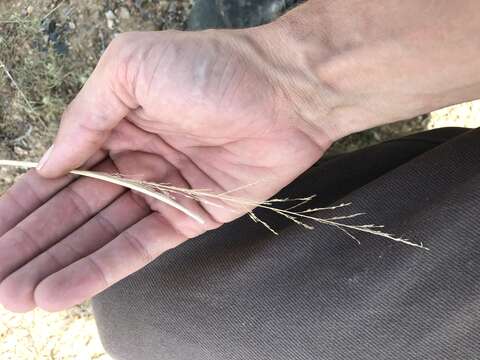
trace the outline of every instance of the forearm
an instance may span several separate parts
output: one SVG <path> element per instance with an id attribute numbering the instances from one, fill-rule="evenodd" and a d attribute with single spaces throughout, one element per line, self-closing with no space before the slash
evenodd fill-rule
<path id="1" fill-rule="evenodd" d="M 480 97 L 480 22 L 480 3 L 476 0 L 451 1 L 447 0 L 420 1 L 410 0 L 399 2 L 395 0 L 310 0 L 265 29 L 265 38 L 275 42 L 280 37 L 282 42 L 281 61 L 287 62 L 289 58 L 299 64 L 309 84 L 295 90 L 290 98 L 304 119 L 318 125 L 334 140 L 351 133 L 382 124 L 400 120 L 446 106 Z M 315 107 L 322 107 L 324 113 L 320 117 Z"/>

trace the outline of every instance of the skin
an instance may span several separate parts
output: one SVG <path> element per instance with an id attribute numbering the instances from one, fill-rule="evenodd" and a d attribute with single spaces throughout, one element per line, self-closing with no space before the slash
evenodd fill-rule
<path id="1" fill-rule="evenodd" d="M 231 31 L 136 33 L 123 34 L 112 42 L 85 86 L 66 110 L 53 148 L 38 170 L 30 172 L 0 199 L 0 303 L 13 312 L 27 312 L 39 307 L 48 311 L 60 311 L 82 302 L 143 267 L 169 249 L 243 215 L 246 209 L 229 207 L 219 208 L 182 198 L 176 199 L 207 221 L 201 226 L 175 209 L 113 185 L 64 175 L 70 170 L 80 167 L 124 174 L 138 179 L 223 192 L 263 179 L 267 180 L 237 192 L 237 196 L 262 201 L 272 196 L 316 162 L 334 141 L 350 133 L 478 97 L 480 90 L 477 72 L 480 47 L 468 35 L 478 33 L 480 6 L 476 0 L 461 0 L 462 6 L 446 0 L 433 0 L 428 2 L 383 0 L 349 1 L 311 0 L 275 23 L 254 29 Z M 425 21 L 425 16 L 433 14 L 432 21 Z"/>

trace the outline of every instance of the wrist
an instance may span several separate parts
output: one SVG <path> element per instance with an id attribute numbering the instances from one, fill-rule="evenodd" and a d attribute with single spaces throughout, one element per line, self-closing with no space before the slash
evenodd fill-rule
<path id="1" fill-rule="evenodd" d="M 267 25 L 247 30 L 255 40 L 256 47 L 260 49 L 263 65 L 263 71 L 268 74 L 269 79 L 277 91 L 276 96 L 277 111 L 281 117 L 289 119 L 294 125 L 304 132 L 308 133 L 324 150 L 329 147 L 333 141 L 337 140 L 334 133 L 326 126 L 322 120 L 328 118 L 331 111 L 341 104 L 342 98 L 322 80 L 317 71 L 318 67 L 327 62 L 331 55 L 328 49 L 315 43 L 303 41 L 296 36 L 300 36 L 297 26 L 292 26 L 282 19 Z"/>
<path id="2" fill-rule="evenodd" d="M 463 9 L 455 11 L 458 6 L 452 3 L 438 2 L 434 19 L 425 22 L 433 8 L 413 0 L 407 0 L 408 4 L 400 5 L 395 1 L 371 0 L 364 2 L 311 0 L 274 23 L 263 28 L 263 36 L 277 59 L 277 72 L 288 70 L 282 85 L 292 106 L 305 122 L 314 124 L 333 140 L 375 126 L 408 118 L 446 106 L 478 97 L 480 93 L 478 47 L 467 35 L 480 32 L 479 21 L 469 14 L 478 13 L 479 6 L 475 0 L 462 0 Z"/>

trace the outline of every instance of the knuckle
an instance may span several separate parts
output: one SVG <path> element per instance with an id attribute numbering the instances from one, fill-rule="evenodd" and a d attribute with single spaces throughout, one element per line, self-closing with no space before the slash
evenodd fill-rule
<path id="1" fill-rule="evenodd" d="M 107 71 L 129 62 L 129 60 L 135 52 L 135 48 L 138 41 L 134 41 L 137 37 L 136 33 L 123 33 L 116 36 L 111 42 L 102 56 L 99 63 L 99 67 L 104 67 Z"/>
<path id="2" fill-rule="evenodd" d="M 108 63 L 106 70 L 109 74 L 109 79 L 111 79 L 111 85 L 114 91 L 118 94 L 123 94 L 122 98 L 129 98 L 129 95 L 134 93 L 138 74 L 140 68 L 144 57 L 143 54 L 148 51 L 148 42 L 144 39 L 139 39 L 139 33 L 124 33 L 117 36 L 112 42 L 107 50 L 106 56 Z"/>
<path id="3" fill-rule="evenodd" d="M 138 33 L 134 32 L 125 32 L 123 33 L 117 34 L 110 43 L 109 48 L 113 49 L 122 48 L 127 44 L 134 42 L 137 38 L 138 37 Z"/>

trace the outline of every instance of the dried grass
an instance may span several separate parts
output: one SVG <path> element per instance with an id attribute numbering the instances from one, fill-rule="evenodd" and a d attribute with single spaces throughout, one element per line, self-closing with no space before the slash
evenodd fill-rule
<path id="1" fill-rule="evenodd" d="M 271 211 L 309 230 L 315 229 L 310 223 L 314 222 L 335 227 L 356 241 L 359 242 L 352 232 L 361 232 L 384 238 L 407 245 L 428 250 L 422 243 L 418 244 L 397 236 L 382 231 L 384 226 L 371 224 L 367 225 L 352 225 L 340 221 L 356 218 L 365 214 L 359 213 L 343 216 L 338 216 L 327 218 L 317 217 L 317 213 L 327 210 L 334 210 L 352 205 L 350 204 L 342 204 L 335 206 L 323 208 L 318 207 L 299 210 L 303 206 L 308 204 L 314 199 L 315 195 L 303 198 L 295 198 L 273 199 L 261 202 L 230 195 L 253 184 L 222 193 L 214 193 L 209 190 L 204 190 L 181 188 L 166 184 L 142 181 L 126 178 L 120 175 L 80 170 L 73 170 L 71 174 L 95 179 L 100 181 L 104 181 L 124 187 L 151 197 L 177 209 L 201 224 L 205 223 L 201 216 L 184 207 L 175 200 L 175 195 L 183 196 L 201 203 L 233 211 L 236 206 L 245 210 L 253 221 L 261 224 L 274 234 L 278 235 L 277 231 L 264 221 L 255 215 L 252 209 L 259 208 Z M 33 162 L 4 160 L 0 160 L 0 166 L 28 168 L 35 168 L 39 165 Z M 287 209 L 277 208 L 277 204 L 291 204 Z"/>

